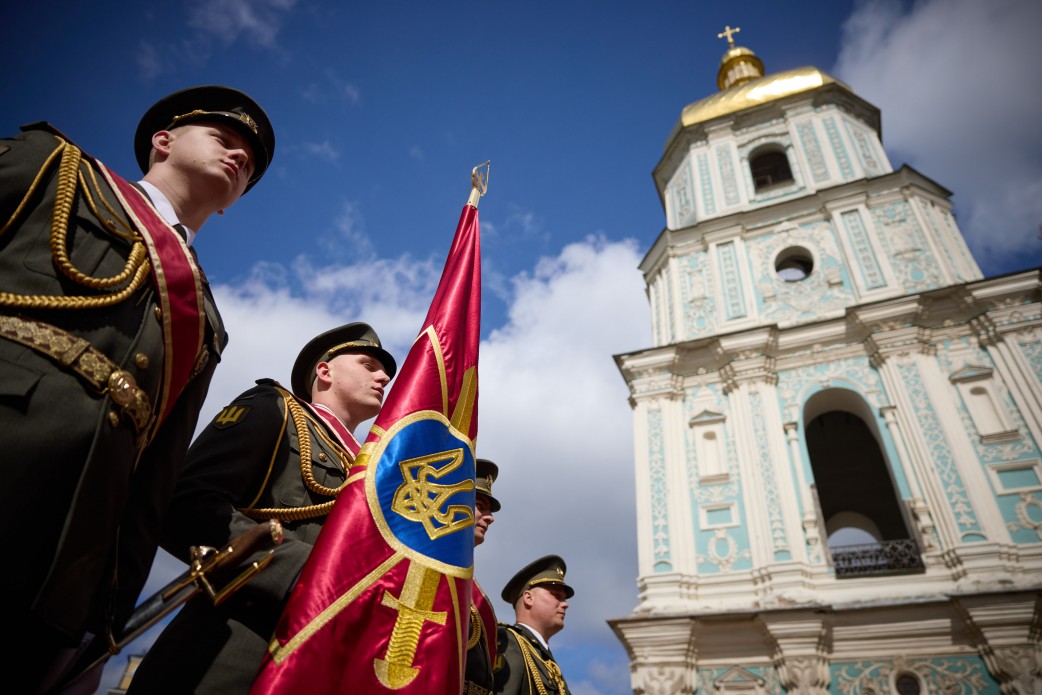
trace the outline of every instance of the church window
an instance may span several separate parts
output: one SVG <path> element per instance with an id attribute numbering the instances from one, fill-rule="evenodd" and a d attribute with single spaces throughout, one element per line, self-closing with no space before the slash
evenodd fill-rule
<path id="1" fill-rule="evenodd" d="M 750 158 L 750 167 L 755 190 L 759 192 L 774 186 L 792 181 L 793 177 L 788 159 L 784 151 L 770 146 L 766 149 L 758 149 Z"/>
<path id="2" fill-rule="evenodd" d="M 840 388 L 820 393 L 808 402 L 806 414 L 809 418 L 805 436 L 816 491 L 828 541 L 828 549 L 837 578 L 921 572 L 923 568 L 920 550 L 912 534 L 881 446 L 873 430 L 862 416 L 871 417 L 866 405 L 856 397 Z"/>
<path id="3" fill-rule="evenodd" d="M 916 675 L 905 672 L 898 675 L 895 681 L 896 692 L 900 695 L 919 695 L 922 691 L 921 685 L 919 679 Z"/>
<path id="4" fill-rule="evenodd" d="M 814 267 L 812 254 L 806 249 L 801 247 L 792 247 L 780 252 L 775 261 L 775 270 L 778 277 L 785 282 L 796 282 L 806 279 L 811 273 Z"/>

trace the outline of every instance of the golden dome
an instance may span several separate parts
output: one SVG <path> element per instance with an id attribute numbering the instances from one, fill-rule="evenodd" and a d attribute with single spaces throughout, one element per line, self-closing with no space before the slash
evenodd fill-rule
<path id="1" fill-rule="evenodd" d="M 758 56 L 750 49 L 732 44 L 721 60 L 717 80 L 718 88 L 722 91 L 731 87 L 764 76 L 764 65 Z"/>
<path id="2" fill-rule="evenodd" d="M 690 104 L 682 110 L 679 126 L 684 128 L 802 92 L 812 90 L 827 84 L 837 83 L 849 90 L 846 85 L 814 67 L 807 66 L 769 75 L 749 79 L 718 93 Z M 729 55 L 741 51 L 749 52 L 734 58 L 752 58 L 760 62 L 752 52 L 740 47 L 734 47 L 725 54 L 721 67 L 722 75 Z"/>

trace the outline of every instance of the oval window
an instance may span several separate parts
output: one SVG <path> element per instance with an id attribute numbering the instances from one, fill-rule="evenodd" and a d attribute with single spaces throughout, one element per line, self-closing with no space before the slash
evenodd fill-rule
<path id="1" fill-rule="evenodd" d="M 792 247 L 779 254 L 775 262 L 775 270 L 778 277 L 782 280 L 788 282 L 797 282 L 803 280 L 809 276 L 813 269 L 813 258 L 809 251 L 801 247 Z"/>
<path id="2" fill-rule="evenodd" d="M 921 691 L 921 686 L 918 677 L 912 674 L 904 673 L 897 676 L 895 683 L 897 691 L 900 695 L 920 695 Z"/>

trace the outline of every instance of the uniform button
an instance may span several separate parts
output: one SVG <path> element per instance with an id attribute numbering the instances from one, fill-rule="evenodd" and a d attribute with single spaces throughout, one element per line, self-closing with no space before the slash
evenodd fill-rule
<path id="1" fill-rule="evenodd" d="M 161 307 L 157 305 L 157 306 L 154 307 L 154 312 L 157 320 L 162 321 L 162 311 Z"/>
<path id="2" fill-rule="evenodd" d="M 114 409 L 110 409 L 108 413 L 108 419 L 111 426 L 115 428 L 119 426 L 120 419 L 118 413 Z"/>
<path id="3" fill-rule="evenodd" d="M 326 462 L 328 459 L 327 455 L 323 452 L 319 452 L 318 459 L 322 462 Z"/>
<path id="4" fill-rule="evenodd" d="M 134 362 L 137 367 L 142 370 L 147 369 L 149 365 L 149 361 L 148 356 L 143 353 L 137 353 L 134 357 Z"/>

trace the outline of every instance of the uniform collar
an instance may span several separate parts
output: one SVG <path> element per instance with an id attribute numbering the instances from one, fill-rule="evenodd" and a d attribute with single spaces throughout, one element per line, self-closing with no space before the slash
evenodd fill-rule
<path id="1" fill-rule="evenodd" d="M 549 652 L 550 650 L 547 642 L 538 631 L 534 628 L 522 622 L 518 622 L 517 624 L 522 627 L 529 631 L 534 638 Z"/>
<path id="2" fill-rule="evenodd" d="M 325 405 L 313 403 L 306 403 L 313 409 L 321 415 L 326 415 L 327 422 L 331 419 L 340 425 L 340 428 L 333 427 L 334 430 L 344 447 L 351 451 L 353 455 L 357 455 L 360 449 L 360 444 L 351 431 L 342 420 L 338 417 L 334 411 Z M 332 421 L 329 425 L 333 426 Z"/>
<path id="3" fill-rule="evenodd" d="M 168 199 L 156 186 L 145 180 L 138 181 L 138 184 L 148 195 L 157 212 L 163 217 L 166 222 L 172 226 L 178 226 L 185 231 L 187 236 L 186 243 L 190 246 L 192 245 L 196 232 L 185 225 L 181 223 Z"/>

